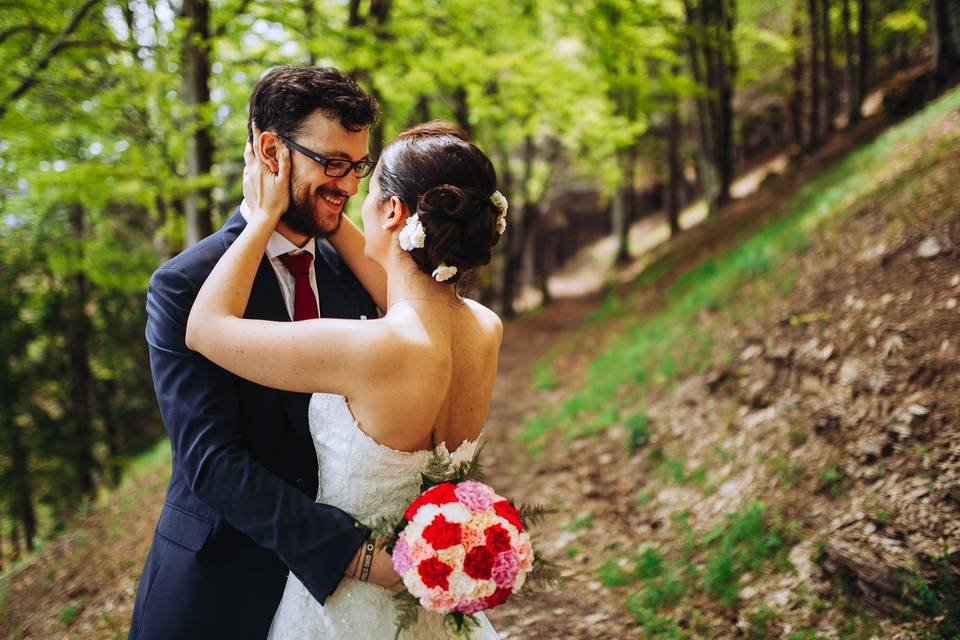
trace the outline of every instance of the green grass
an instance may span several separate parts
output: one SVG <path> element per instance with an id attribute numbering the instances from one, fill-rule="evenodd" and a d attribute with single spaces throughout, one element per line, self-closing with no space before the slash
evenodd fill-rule
<path id="1" fill-rule="evenodd" d="M 81 612 L 84 606 L 82 602 L 74 602 L 63 610 L 59 619 L 59 624 L 65 627 L 69 627 L 74 622 Z"/>
<path id="2" fill-rule="evenodd" d="M 680 629 L 663 616 L 664 610 L 682 604 L 689 595 L 700 594 L 707 596 L 724 607 L 734 607 L 739 597 L 739 580 L 747 572 L 757 572 L 769 567 L 785 566 L 785 554 L 792 537 L 789 527 L 784 527 L 775 515 L 770 514 L 763 503 L 752 501 L 700 536 L 689 523 L 690 511 L 684 510 L 671 514 L 672 526 L 683 544 L 679 550 L 667 556 L 657 547 L 648 547 L 632 555 L 619 554 L 603 561 L 595 568 L 598 579 L 609 588 L 632 587 L 632 592 L 627 598 L 627 607 L 642 625 L 648 638 L 674 638 Z"/>
<path id="3" fill-rule="evenodd" d="M 629 455 L 632 456 L 649 442 L 650 438 L 650 426 L 649 419 L 645 411 L 641 409 L 628 414 L 624 420 L 624 426 L 627 432 L 626 445 Z"/>
<path id="4" fill-rule="evenodd" d="M 633 317 L 632 292 L 620 299 L 611 294 L 590 321 L 597 323 L 624 318 L 628 326 L 603 349 L 588 366 L 581 384 L 558 406 L 551 405 L 525 423 L 522 439 L 537 444 L 549 431 L 558 430 L 573 438 L 595 434 L 622 420 L 618 407 L 643 400 L 644 394 L 667 386 L 704 367 L 716 338 L 701 316 L 704 311 L 723 310 L 729 317 L 749 317 L 756 314 L 759 301 L 737 295 L 747 282 L 768 296 L 788 294 L 796 279 L 796 270 L 780 268 L 786 257 L 806 251 L 810 246 L 809 235 L 826 221 L 851 214 L 864 202 L 886 198 L 914 178 L 917 171 L 936 164 L 956 151 L 956 141 L 944 141 L 925 149 L 918 164 L 904 168 L 896 178 L 879 182 L 876 176 L 908 149 L 919 148 L 924 135 L 960 104 L 960 90 L 954 90 L 931 104 L 917 115 L 890 129 L 806 183 L 785 205 L 785 214 L 749 236 L 740 238 L 736 246 L 705 258 L 677 277 L 662 293 L 667 304 L 639 318 Z M 634 287 L 650 286 L 675 267 L 676 261 L 667 255 L 640 274 Z M 795 322 L 816 322 L 820 317 L 796 317 Z M 537 379 L 550 379 L 540 371 Z"/>
<path id="5" fill-rule="evenodd" d="M 594 516 L 593 513 L 588 511 L 579 515 L 573 520 L 561 526 L 561 529 L 567 532 L 572 532 L 588 528 L 592 525 Z"/>
<path id="6" fill-rule="evenodd" d="M 916 572 L 906 582 L 905 593 L 911 617 L 933 619 L 933 627 L 924 632 L 922 640 L 957 640 L 960 636 L 960 569 L 952 565 L 946 556 L 934 559 L 935 578 L 930 581 L 924 579 Z"/>

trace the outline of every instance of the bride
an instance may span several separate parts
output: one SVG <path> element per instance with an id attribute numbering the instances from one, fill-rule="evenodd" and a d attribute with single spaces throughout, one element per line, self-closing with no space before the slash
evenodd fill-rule
<path id="1" fill-rule="evenodd" d="M 254 279 L 270 236 L 289 201 L 290 147 L 273 132 L 261 132 L 278 148 L 276 174 L 261 157 L 249 158 L 243 193 L 252 210 L 247 226 L 211 272 L 192 307 L 186 331 L 187 345 L 232 373 L 269 387 L 312 394 L 308 417 L 319 464 L 318 502 L 335 505 L 365 524 L 386 517 L 397 519 L 419 492 L 421 467 L 434 450 L 457 461 L 472 458 L 486 420 L 493 388 L 503 328 L 498 316 L 475 301 L 457 296 L 456 283 L 474 268 L 488 263 L 505 225 L 506 202 L 496 190 L 496 176 L 491 161 L 454 126 L 434 121 L 403 132 L 383 150 L 362 206 L 363 233 L 346 218 L 329 240 L 383 311 L 383 318 L 368 320 L 327 319 L 281 322 L 242 319 Z M 322 607 L 291 573 L 268 636 L 276 640 L 393 638 L 396 619 L 390 590 L 347 576 Z M 447 638 L 440 614 L 423 610 L 409 638 Z M 483 616 L 471 638 L 498 638 Z M 354 568 L 347 573 L 362 578 L 364 573 Z"/>

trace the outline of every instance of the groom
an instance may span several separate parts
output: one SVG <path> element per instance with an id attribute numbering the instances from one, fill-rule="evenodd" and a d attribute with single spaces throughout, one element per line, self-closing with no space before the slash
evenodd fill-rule
<path id="1" fill-rule="evenodd" d="M 244 202 L 221 229 L 160 267 L 153 275 L 147 297 L 147 342 L 159 406 L 172 447 L 172 475 L 138 590 L 130 631 L 130 639 L 265 638 L 289 573 L 293 572 L 321 604 L 336 588 L 344 573 L 354 575 L 368 532 L 341 510 L 315 502 L 319 467 L 307 420 L 309 395 L 273 390 L 234 376 L 184 346 L 185 323 L 198 290 L 219 258 L 242 231 L 249 212 Z M 244 317 L 280 321 L 327 317 L 345 318 L 378 317 L 376 306 L 324 238 L 338 228 L 347 199 L 357 193 L 361 176 L 368 170 L 368 130 L 378 116 L 377 103 L 351 79 L 332 67 L 275 67 L 255 87 L 250 100 L 250 141 L 259 144 L 253 125 L 293 141 L 299 153 L 291 153 L 291 202 L 269 242 Z M 369 579 L 387 587 L 396 580 L 385 554 L 378 552 Z M 265 163 L 275 163 L 277 148 L 259 148 Z"/>

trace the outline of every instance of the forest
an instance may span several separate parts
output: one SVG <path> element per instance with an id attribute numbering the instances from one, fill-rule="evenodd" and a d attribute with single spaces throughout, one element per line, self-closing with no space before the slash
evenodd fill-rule
<path id="1" fill-rule="evenodd" d="M 755 190 L 848 142 L 844 136 L 874 118 L 890 124 L 914 113 L 957 81 L 960 70 L 960 4 L 951 0 L 289 0 L 24 0 L 0 5 L 0 215 L 0 575 L 62 535 L 121 485 L 134 460 L 164 440 L 144 343 L 146 286 L 154 268 L 218 228 L 240 202 L 248 97 L 258 78 L 277 64 L 337 65 L 353 77 L 380 102 L 382 117 L 370 133 L 372 158 L 403 128 L 436 118 L 456 122 L 493 158 L 512 221 L 490 264 L 473 283 L 471 295 L 518 322 L 564 299 L 555 276 L 570 271 L 591 247 L 604 246 L 593 277 L 608 291 L 595 317 L 615 316 L 625 303 L 617 296 L 617 270 L 644 260 L 636 225 L 663 220 L 666 242 L 690 234 L 690 255 L 712 244 L 690 228 L 738 205 L 737 180 L 762 168 Z M 596 407 L 541 418 L 552 424 L 578 420 L 612 398 L 601 393 Z M 547 390 L 557 385 L 553 370 L 534 364 L 534 383 Z M 733 236 L 752 227 L 734 215 L 714 233 Z M 643 418 L 627 427 L 636 448 L 645 440 Z M 544 421 L 522 426 L 534 442 Z M 617 371 L 627 364 L 614 360 L 598 366 Z M 659 262 L 652 267 L 670 272 L 676 265 Z M 360 197 L 349 206 L 356 220 Z"/>

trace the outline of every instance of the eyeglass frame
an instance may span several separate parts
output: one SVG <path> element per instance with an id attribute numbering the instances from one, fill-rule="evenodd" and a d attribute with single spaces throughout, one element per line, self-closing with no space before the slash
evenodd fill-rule
<path id="1" fill-rule="evenodd" d="M 358 177 L 362 179 L 370 175 L 375 167 L 376 162 L 369 158 L 355 162 L 347 159 L 339 158 L 329 159 L 303 146 L 298 144 L 278 133 L 274 133 L 278 138 L 286 144 L 305 156 L 321 165 L 324 169 L 324 174 L 329 177 L 336 178 L 343 178 L 347 176 L 352 172 L 357 172 L 357 169 L 367 168 L 364 172 L 358 173 Z M 328 173 L 330 162 L 339 162 L 348 163 L 348 169 L 341 175 L 333 175 Z"/>

